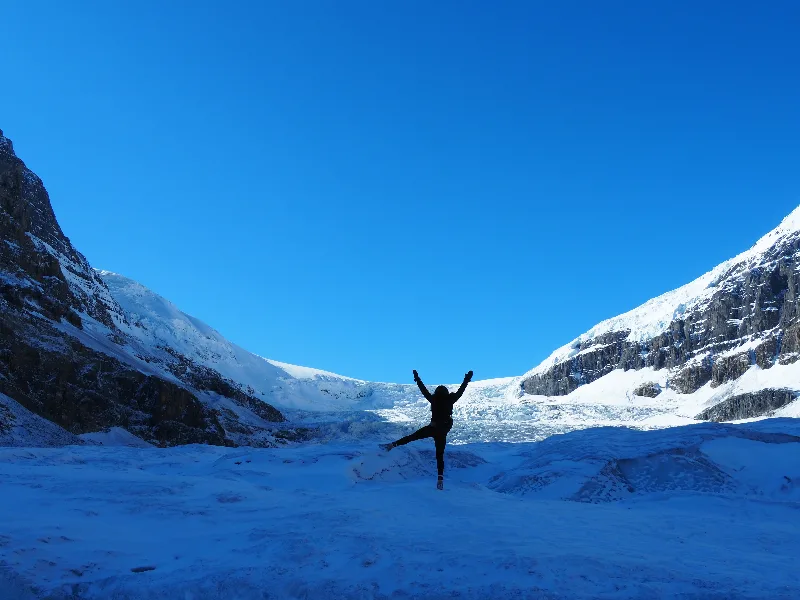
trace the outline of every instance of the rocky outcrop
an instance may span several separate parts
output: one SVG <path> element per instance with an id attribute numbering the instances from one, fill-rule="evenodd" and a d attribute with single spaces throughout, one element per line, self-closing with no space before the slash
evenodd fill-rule
<path id="1" fill-rule="evenodd" d="M 214 412 L 202 404 L 193 393 L 177 384 L 133 369 L 112 357 L 87 347 L 75 338 L 62 334 L 45 323 L 27 323 L 5 313 L 0 318 L 0 392 L 14 399 L 27 409 L 53 422 L 74 434 L 96 431 L 115 426 L 123 427 L 148 442 L 164 445 L 203 443 L 226 445 L 225 432 L 220 425 Z"/>
<path id="2" fill-rule="evenodd" d="M 188 383 L 195 389 L 214 393 L 230 399 L 239 406 L 248 409 L 265 421 L 278 423 L 286 420 L 282 413 L 270 405 L 247 393 L 212 369 L 200 365 L 172 350 L 170 352 L 177 361 L 168 365 L 169 370 L 180 379 Z"/>
<path id="3" fill-rule="evenodd" d="M 662 390 L 661 386 L 659 384 L 652 382 L 648 382 L 641 385 L 634 390 L 634 395 L 644 397 L 654 398 L 661 394 Z"/>
<path id="4" fill-rule="evenodd" d="M 716 387 L 726 382 L 734 380 L 740 377 L 755 364 L 755 354 L 750 352 L 716 357 L 711 364 L 711 386 Z"/>
<path id="5" fill-rule="evenodd" d="M 63 233 L 56 219 L 43 183 L 13 152 L 13 144 L 0 132 L 0 296 L 13 308 L 20 310 L 35 310 L 51 321 L 65 320 L 80 328 L 82 322 L 80 314 L 86 315 L 114 329 L 113 312 L 121 319 L 121 312 L 101 279 Z"/>
<path id="6" fill-rule="evenodd" d="M 711 381 L 713 370 L 712 361 L 709 356 L 704 356 L 701 360 L 693 361 L 677 371 L 677 372 L 669 381 L 670 387 L 679 393 L 686 394 L 692 393 Z"/>
<path id="7" fill-rule="evenodd" d="M 253 433 L 260 428 L 259 445 L 270 444 L 263 434 L 270 424 L 285 421 L 282 413 L 211 369 L 198 366 L 175 351 L 161 352 L 158 356 L 136 353 L 124 330 L 131 326 L 126 314 L 112 296 L 103 280 L 63 233 L 57 221 L 42 181 L 14 154 L 13 145 L 0 131 L 0 391 L 32 412 L 47 419 L 75 435 L 120 426 L 151 443 L 165 445 L 192 443 L 231 445 L 250 442 L 241 432 Z M 221 397 L 237 410 L 214 405 Z M 0 414 L 0 428 L 7 425 Z M 240 424 L 243 414 L 248 425 Z"/>
<path id="8" fill-rule="evenodd" d="M 0 405 L 0 435 L 8 433 L 11 429 L 15 421 L 15 417 L 7 407 Z"/>
<path id="9" fill-rule="evenodd" d="M 715 385 L 737 378 L 754 363 L 765 370 L 778 362 L 794 362 L 800 352 L 800 332 L 798 294 L 800 290 L 800 231 L 787 231 L 784 235 L 767 236 L 770 245 L 721 267 L 720 272 L 703 291 L 703 301 L 688 309 L 679 305 L 672 321 L 649 339 L 634 338 L 630 328 L 580 338 L 568 350 L 563 359 L 545 369 L 538 369 L 522 381 L 522 390 L 529 394 L 556 396 L 569 394 L 579 386 L 596 380 L 615 369 L 667 368 L 674 371 L 668 385 L 682 393 L 691 393 L 710 382 Z M 739 353 L 735 349 L 746 344 L 754 349 Z"/>
<path id="10" fill-rule="evenodd" d="M 744 419 L 770 415 L 774 411 L 796 400 L 798 396 L 797 392 L 787 389 L 765 389 L 759 391 L 735 395 L 705 410 L 696 416 L 697 419 L 720 422 Z"/>

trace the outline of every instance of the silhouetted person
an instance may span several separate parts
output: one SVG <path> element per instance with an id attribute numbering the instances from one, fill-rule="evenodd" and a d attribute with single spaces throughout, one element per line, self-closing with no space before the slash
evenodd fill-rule
<path id="1" fill-rule="evenodd" d="M 452 393 L 443 385 L 438 386 L 432 395 L 427 389 L 420 378 L 416 370 L 413 370 L 414 379 L 424 397 L 430 402 L 432 415 L 430 424 L 409 435 L 389 444 L 381 445 L 382 448 L 388 451 L 397 446 L 404 445 L 417 440 L 433 437 L 435 444 L 438 474 L 437 489 L 443 489 L 444 456 L 447 435 L 453 425 L 452 411 L 454 403 L 460 399 L 472 378 L 474 372 L 470 371 L 465 375 L 463 382 L 457 392 Z"/>

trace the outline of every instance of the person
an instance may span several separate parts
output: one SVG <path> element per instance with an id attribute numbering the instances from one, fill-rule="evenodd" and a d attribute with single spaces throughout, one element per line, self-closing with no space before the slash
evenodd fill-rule
<path id="1" fill-rule="evenodd" d="M 452 412 L 454 403 L 461 398 L 473 376 L 473 372 L 469 371 L 465 376 L 461 385 L 455 393 L 451 393 L 445 386 L 441 385 L 436 388 L 433 394 L 430 393 L 420 378 L 417 371 L 413 370 L 414 379 L 423 395 L 429 402 L 431 406 L 431 422 L 417 431 L 392 443 L 381 445 L 382 449 L 389 451 L 395 447 L 407 444 L 413 441 L 429 438 L 433 438 L 435 443 L 438 476 L 436 489 L 443 490 L 444 458 L 444 453 L 447 435 L 453 426 Z"/>

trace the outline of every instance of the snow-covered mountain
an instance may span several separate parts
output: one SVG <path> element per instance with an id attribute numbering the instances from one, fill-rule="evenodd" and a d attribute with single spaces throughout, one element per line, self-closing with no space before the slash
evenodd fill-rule
<path id="1" fill-rule="evenodd" d="M 43 182 L 15 154 L 12 142 L 0 132 L 0 391 L 7 406 L 19 405 L 0 413 L 0 426 L 10 430 L 17 415 L 35 414 L 76 435 L 122 427 L 152 443 L 168 445 L 196 442 L 229 445 L 273 445 L 315 434 L 309 430 L 307 412 L 387 409 L 399 405 L 414 405 L 421 399 L 414 385 L 371 383 L 318 370 L 264 359 L 234 345 L 209 326 L 177 309 L 173 304 L 139 284 L 114 273 L 94 270 L 59 227 Z"/>
<path id="2" fill-rule="evenodd" d="M 12 142 L 0 134 L 0 390 L 8 407 L 13 402 L 77 435 L 123 427 L 151 443 L 167 445 L 195 442 L 229 445 L 273 445 L 313 437 L 381 435 L 425 421 L 429 408 L 412 384 L 375 383 L 262 358 L 226 340 L 221 334 L 140 284 L 115 273 L 93 269 L 61 231 L 41 180 L 14 154 Z M 689 284 L 650 301 L 632 311 L 603 322 L 556 351 L 538 367 L 519 377 L 473 383 L 456 409 L 455 442 L 538 440 L 555 433 L 596 425 L 629 425 L 652 428 L 704 419 L 727 420 L 777 414 L 797 417 L 800 382 L 800 329 L 797 304 L 800 207 L 750 249 Z M 2 415 L 29 414 L 8 409 Z"/>
<path id="3" fill-rule="evenodd" d="M 625 314 L 603 322 L 559 350 L 533 370 L 520 377 L 474 383 L 456 409 L 456 426 L 450 437 L 456 442 L 537 440 L 559 432 L 599 425 L 630 425 L 645 429 L 693 422 L 698 419 L 726 420 L 767 415 L 795 416 L 800 406 L 794 401 L 800 389 L 800 364 L 797 360 L 796 256 L 800 237 L 800 207 L 749 250 L 719 266 L 697 280 Z M 399 426 L 423 422 L 428 409 L 413 386 L 365 382 L 317 370 L 293 366 L 258 357 L 228 342 L 224 337 L 139 284 L 103 270 L 99 274 L 134 326 L 128 332 L 153 354 L 153 348 L 168 347 L 235 382 L 284 409 L 354 411 L 337 419 L 361 419 L 354 413 L 365 410 Z"/>
<path id="4" fill-rule="evenodd" d="M 391 406 L 396 396 L 402 396 L 412 388 L 406 385 L 371 383 L 312 368 L 296 366 L 260 357 L 230 342 L 218 332 L 203 322 L 179 310 L 174 304 L 135 281 L 108 271 L 97 271 L 116 301 L 122 308 L 128 320 L 123 329 L 129 337 L 132 350 L 155 358 L 178 354 L 193 364 L 212 369 L 226 379 L 236 383 L 252 395 L 284 409 L 317 410 L 345 410 L 386 407 Z"/>
<path id="5" fill-rule="evenodd" d="M 271 445 L 308 434 L 294 429 L 274 403 L 289 409 L 325 410 L 387 405 L 411 389 L 407 386 L 380 385 L 381 395 L 372 384 L 318 371 L 267 361 L 231 344 L 210 327 L 180 312 L 175 306 L 135 283 L 110 273 L 98 273 L 72 245 L 59 226 L 42 181 L 15 155 L 12 142 L 0 133 L 0 392 L 10 408 L 0 413 L 0 427 L 9 430 L 29 411 L 77 435 L 121 426 L 152 443 L 167 445 L 196 442 L 229 445 Z"/>
<path id="6" fill-rule="evenodd" d="M 602 322 L 555 352 L 538 366 L 523 376 L 522 385 L 526 394 L 569 397 L 584 386 L 611 376 L 621 386 L 613 393 L 635 397 L 655 397 L 666 406 L 678 404 L 699 418 L 721 420 L 754 417 L 769 413 L 794 401 L 800 389 L 800 372 L 796 362 L 800 356 L 800 324 L 798 308 L 800 285 L 800 207 L 786 217 L 778 227 L 764 236 L 749 250 L 725 262 L 689 284 L 651 300 L 636 309 Z"/>

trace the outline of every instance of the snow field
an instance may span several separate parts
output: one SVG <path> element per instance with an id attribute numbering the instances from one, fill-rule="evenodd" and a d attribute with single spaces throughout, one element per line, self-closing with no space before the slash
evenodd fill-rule
<path id="1" fill-rule="evenodd" d="M 276 449 L 236 449 L 196 446 L 167 449 L 119 447 L 0 448 L 0 562 L 17 578 L 15 592 L 20 597 L 20 580 L 37 589 L 29 597 L 104 599 L 382 598 L 800 598 L 796 560 L 800 553 L 800 424 L 788 418 L 734 426 L 710 424 L 652 431 L 604 427 L 557 435 L 539 443 L 476 443 L 448 446 L 445 492 L 436 491 L 433 443 L 420 442 L 383 454 L 372 444 L 340 442 Z"/>

